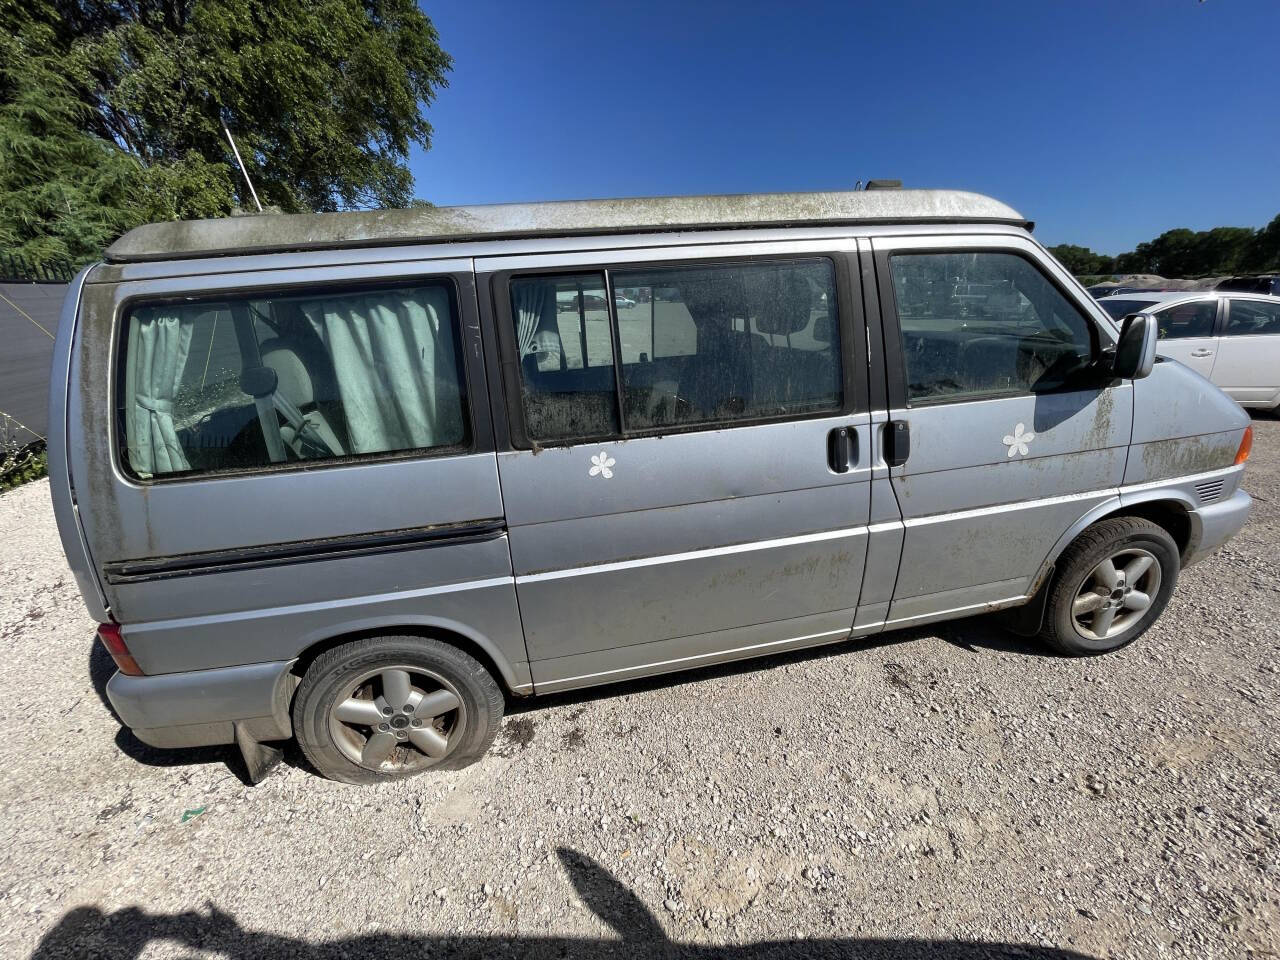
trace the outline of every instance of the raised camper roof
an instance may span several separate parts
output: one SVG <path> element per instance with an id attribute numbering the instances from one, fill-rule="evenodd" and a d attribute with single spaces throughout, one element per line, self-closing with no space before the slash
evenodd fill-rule
<path id="1" fill-rule="evenodd" d="M 107 262 L 124 263 L 347 247 L 489 239 L 738 228 L 893 223 L 1000 223 L 1030 228 L 1031 224 L 1010 206 L 984 195 L 963 191 L 918 189 L 690 196 L 545 202 L 292 215 L 268 214 L 193 221 L 174 221 L 141 226 L 129 231 L 106 250 Z"/>

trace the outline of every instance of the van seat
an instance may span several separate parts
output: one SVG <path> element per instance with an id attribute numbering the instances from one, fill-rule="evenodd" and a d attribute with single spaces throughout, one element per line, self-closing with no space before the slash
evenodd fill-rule
<path id="1" fill-rule="evenodd" d="M 318 402 L 313 376 L 296 350 L 279 339 L 266 341 L 261 348 L 262 363 L 276 372 L 277 380 L 277 392 L 295 406 L 303 415 L 305 426 L 297 427 L 287 423 L 281 425 L 281 438 L 301 458 L 307 457 L 305 450 L 308 444 L 320 444 L 324 449 L 315 453 L 323 456 L 345 455 L 346 451 Z"/>

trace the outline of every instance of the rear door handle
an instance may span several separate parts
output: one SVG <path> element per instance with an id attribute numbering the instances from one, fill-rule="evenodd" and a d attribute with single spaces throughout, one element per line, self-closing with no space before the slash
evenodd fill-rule
<path id="1" fill-rule="evenodd" d="M 1192 357 L 1208 357 L 1213 355 L 1213 351 L 1205 348 L 1198 348 L 1190 352 Z"/>

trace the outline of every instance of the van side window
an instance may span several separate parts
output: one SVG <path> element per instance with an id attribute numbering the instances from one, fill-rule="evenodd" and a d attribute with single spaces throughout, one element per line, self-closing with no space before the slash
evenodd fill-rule
<path id="1" fill-rule="evenodd" d="M 608 436 L 619 433 L 612 333 L 603 273 L 514 278 L 511 282 L 512 311 L 520 360 L 523 407 L 528 434 L 533 440 L 550 441 Z"/>
<path id="2" fill-rule="evenodd" d="M 1093 359 L 1095 347 L 1093 324 L 1029 261 L 1015 254 L 998 252 L 900 253 L 889 258 L 900 325 L 909 400 L 915 403 L 933 403 L 1047 391 L 1067 386 Z"/>
<path id="3" fill-rule="evenodd" d="M 578 275 L 524 276 L 511 280 L 512 313 L 519 356 L 525 426 L 530 439 L 544 442 L 612 437 L 672 426 L 722 423 L 841 409 L 843 398 L 834 267 L 828 260 L 630 269 Z M 620 350 L 615 367 L 614 344 Z"/>
<path id="4" fill-rule="evenodd" d="M 719 423 L 840 409 L 842 402 L 842 379 L 833 264 L 823 260 L 698 267 L 674 267 L 614 272 L 622 375 L 625 425 L 628 431 L 697 423 Z"/>
<path id="5" fill-rule="evenodd" d="M 1238 299 L 1232 298 L 1230 302 L 1230 307 L 1224 335 L 1230 336 L 1253 335 L 1280 335 L 1280 303 L 1273 303 L 1265 301 Z"/>
<path id="6" fill-rule="evenodd" d="M 1159 339 L 1176 339 L 1212 336 L 1218 308 L 1218 300 L 1213 299 L 1180 304 L 1153 313 L 1157 321 Z"/>
<path id="7" fill-rule="evenodd" d="M 125 467 L 138 478 L 237 470 L 399 451 L 456 452 L 470 443 L 458 322 L 451 284 L 429 283 L 411 287 L 335 291 L 320 289 L 306 292 L 134 306 L 126 316 L 118 390 Z"/>

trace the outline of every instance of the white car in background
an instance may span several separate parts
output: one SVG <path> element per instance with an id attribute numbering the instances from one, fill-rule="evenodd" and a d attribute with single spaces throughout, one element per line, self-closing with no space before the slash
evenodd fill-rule
<path id="1" fill-rule="evenodd" d="M 1134 292 L 1098 299 L 1098 303 L 1117 321 L 1127 315 L 1140 312 L 1154 315 L 1159 331 L 1158 355 L 1179 361 L 1215 383 L 1242 406 L 1273 410 L 1280 409 L 1280 296 L 1215 291 L 1149 293 Z"/>

